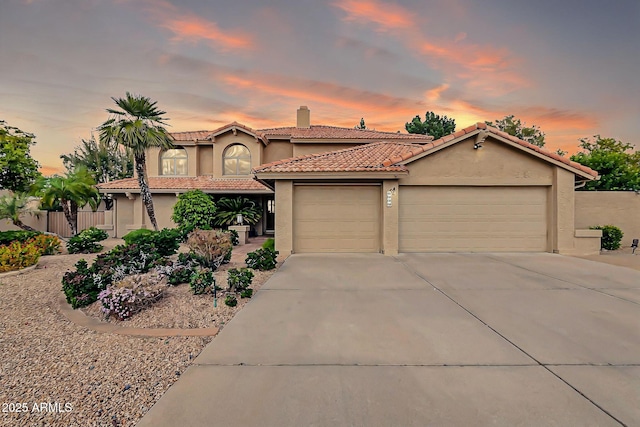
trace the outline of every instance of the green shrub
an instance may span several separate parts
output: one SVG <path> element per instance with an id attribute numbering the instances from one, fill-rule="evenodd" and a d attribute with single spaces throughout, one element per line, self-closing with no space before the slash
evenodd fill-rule
<path id="1" fill-rule="evenodd" d="M 199 230 L 197 229 L 188 235 L 187 244 L 190 250 L 202 266 L 206 268 L 210 268 L 215 271 L 230 256 L 232 250 L 232 246 L 229 233 L 221 230 Z"/>
<path id="2" fill-rule="evenodd" d="M 231 241 L 233 246 L 237 246 L 239 243 L 239 235 L 237 231 L 235 230 L 228 230 L 229 234 L 230 232 Z"/>
<path id="3" fill-rule="evenodd" d="M 31 266 L 37 263 L 42 253 L 42 249 L 36 245 L 33 241 L 24 242 L 14 241 L 8 245 L 0 246 L 0 272 L 5 272 L 17 270 Z"/>
<path id="4" fill-rule="evenodd" d="M 228 277 L 227 281 L 228 285 L 228 291 L 235 292 L 242 291 L 246 289 L 251 285 L 254 274 L 250 269 L 246 268 L 236 269 L 238 268 L 233 268 L 228 270 Z"/>
<path id="5" fill-rule="evenodd" d="M 8 231 L 0 232 L 0 245 L 7 245 L 15 241 L 24 242 L 37 236 L 43 233 L 35 231 L 13 230 Z"/>
<path id="6" fill-rule="evenodd" d="M 215 278 L 212 271 L 208 269 L 203 269 L 191 275 L 190 282 L 190 286 L 192 290 L 195 295 L 203 294 L 208 292 L 212 292 L 215 285 Z"/>
<path id="7" fill-rule="evenodd" d="M 70 254 L 79 253 L 95 253 L 100 252 L 103 248 L 103 246 L 97 243 L 108 238 L 108 234 L 106 232 L 95 227 L 91 227 L 82 231 L 68 240 L 67 245 L 67 249 Z"/>
<path id="8" fill-rule="evenodd" d="M 240 292 L 240 297 L 243 298 L 251 298 L 253 293 L 253 289 L 249 288 L 245 289 Z"/>
<path id="9" fill-rule="evenodd" d="M 275 250 L 275 239 L 273 238 L 269 238 L 262 244 L 262 248 L 267 249 Z"/>
<path id="10" fill-rule="evenodd" d="M 147 229 L 137 229 L 139 230 L 134 230 L 128 233 L 122 237 L 126 244 L 130 245 L 133 244 L 138 244 L 142 241 L 149 237 L 155 231 Z"/>
<path id="11" fill-rule="evenodd" d="M 194 267 L 188 267 L 183 265 L 179 265 L 169 274 L 168 279 L 168 284 L 175 286 L 184 283 L 189 283 L 195 271 Z"/>
<path id="12" fill-rule="evenodd" d="M 602 249 L 611 250 L 616 250 L 620 248 L 622 238 L 624 234 L 620 228 L 612 225 L 606 225 L 602 226 L 593 226 L 589 228 L 591 229 L 602 230 L 601 247 Z"/>
<path id="13" fill-rule="evenodd" d="M 181 232 L 176 229 L 170 229 L 166 228 L 156 232 L 152 230 L 142 229 L 133 231 L 122 237 L 128 245 L 135 244 L 148 247 L 153 245 L 160 256 L 170 256 L 176 253 L 179 247 L 181 238 Z"/>
<path id="14" fill-rule="evenodd" d="M 261 248 L 253 252 L 247 254 L 246 263 L 249 268 L 261 270 L 270 270 L 275 268 L 277 264 L 277 256 L 279 252 L 272 249 Z"/>
<path id="15" fill-rule="evenodd" d="M 227 306 L 231 307 L 235 307 L 237 304 L 237 298 L 233 295 L 227 295 L 224 302 Z"/>
<path id="16" fill-rule="evenodd" d="M 179 195 L 176 203 L 173 208 L 173 213 L 171 218 L 178 226 L 179 230 L 193 230 L 198 229 L 205 230 L 212 229 L 214 224 L 214 215 L 216 211 L 216 205 L 210 196 L 199 190 L 192 190 Z"/>

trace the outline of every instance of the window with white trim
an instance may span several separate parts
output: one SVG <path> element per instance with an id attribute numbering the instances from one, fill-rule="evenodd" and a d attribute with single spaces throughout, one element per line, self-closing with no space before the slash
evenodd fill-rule
<path id="1" fill-rule="evenodd" d="M 239 144 L 235 144 L 226 148 L 223 158 L 223 175 L 248 175 L 251 171 L 251 155 L 249 149 L 243 145 Z"/>

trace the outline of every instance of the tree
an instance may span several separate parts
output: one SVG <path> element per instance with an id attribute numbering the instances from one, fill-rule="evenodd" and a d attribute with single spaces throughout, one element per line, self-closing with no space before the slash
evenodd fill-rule
<path id="1" fill-rule="evenodd" d="M 27 192 L 30 186 L 40 175 L 38 171 L 39 163 L 30 156 L 30 147 L 35 144 L 34 135 L 29 133 L 24 132 L 17 128 L 8 125 L 2 120 L 0 120 L 0 188 L 11 190 L 13 192 Z"/>
<path id="2" fill-rule="evenodd" d="M 507 115 L 503 119 L 492 122 L 486 121 L 487 125 L 495 127 L 502 131 L 539 147 L 543 147 L 545 144 L 545 133 L 541 131 L 539 127 L 533 124 L 531 127 L 526 127 L 524 122 L 519 119 L 516 119 L 514 115 Z"/>
<path id="3" fill-rule="evenodd" d="M 11 194 L 0 197 L 0 219 L 8 219 L 16 226 L 23 230 L 30 231 L 36 231 L 35 229 L 23 223 L 21 217 L 26 214 L 38 215 L 33 207 L 29 206 L 30 202 L 28 194 L 23 193 L 11 193 Z"/>
<path id="4" fill-rule="evenodd" d="M 214 214 L 216 210 L 216 205 L 211 197 L 200 190 L 191 190 L 187 192 L 180 194 L 176 203 L 173 208 L 173 214 L 171 218 L 178 226 L 181 230 L 190 231 L 197 228 L 205 230 L 212 229 L 214 224 Z"/>
<path id="5" fill-rule="evenodd" d="M 364 118 L 361 118 L 361 119 L 358 125 L 355 126 L 355 129 L 366 130 L 367 128 Z"/>
<path id="6" fill-rule="evenodd" d="M 80 168 L 72 172 L 68 172 L 65 176 L 56 176 L 49 178 L 41 178 L 36 185 L 36 190 L 35 194 L 41 196 L 41 206 L 47 209 L 54 208 L 60 206 L 71 229 L 73 235 L 78 234 L 77 223 L 78 209 L 89 204 L 94 211 L 96 209 L 101 199 L 99 192 L 95 187 L 95 181 L 86 168 Z"/>
<path id="7" fill-rule="evenodd" d="M 125 98 L 111 98 L 120 109 L 106 109 L 112 116 L 99 127 L 100 139 L 103 143 L 114 142 L 132 150 L 135 168 L 142 199 L 147 211 L 150 220 L 155 230 L 158 231 L 153 202 L 149 187 L 146 166 L 146 149 L 153 146 L 168 149 L 173 147 L 172 139 L 164 127 L 166 119 L 162 116 L 167 112 L 159 110 L 156 106 L 157 102 L 152 102 L 150 98 L 138 95 L 133 95 L 127 92 Z"/>
<path id="8" fill-rule="evenodd" d="M 133 156 L 130 149 L 120 147 L 118 144 L 112 141 L 97 141 L 93 137 L 88 140 L 82 140 L 82 144 L 74 149 L 74 152 L 70 154 L 64 154 L 60 156 L 67 171 L 72 171 L 79 167 L 84 167 L 91 171 L 97 183 L 103 183 L 120 179 L 133 177 Z"/>
<path id="9" fill-rule="evenodd" d="M 455 132 L 455 119 L 444 116 L 441 117 L 433 112 L 426 111 L 424 123 L 420 116 L 416 115 L 411 122 L 405 123 L 405 127 L 408 133 L 419 134 L 431 135 L 434 139 L 438 139 Z"/>
<path id="10" fill-rule="evenodd" d="M 632 152 L 633 146 L 613 138 L 604 138 L 599 135 L 594 135 L 593 137 L 580 139 L 582 151 L 572 156 L 572 160 L 597 171 L 600 176 L 600 180 L 587 182 L 583 189 L 588 190 L 618 191 L 629 190 L 640 191 L 640 152 Z"/>

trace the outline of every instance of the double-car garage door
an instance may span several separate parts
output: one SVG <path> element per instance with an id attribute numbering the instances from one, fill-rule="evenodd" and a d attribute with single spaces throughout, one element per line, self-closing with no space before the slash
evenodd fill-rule
<path id="1" fill-rule="evenodd" d="M 398 240 L 400 252 L 480 252 L 519 251 L 542 252 L 547 250 L 547 187 L 471 187 L 401 186 L 396 201 L 399 205 Z M 381 248 L 382 210 L 387 209 L 382 203 L 380 185 L 296 185 L 294 189 L 293 232 L 293 249 L 295 253 L 314 252 L 379 252 Z"/>

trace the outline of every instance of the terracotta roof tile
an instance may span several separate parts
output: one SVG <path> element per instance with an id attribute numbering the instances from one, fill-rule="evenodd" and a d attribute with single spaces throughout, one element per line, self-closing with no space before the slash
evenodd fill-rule
<path id="1" fill-rule="evenodd" d="M 318 138 L 327 139 L 354 139 L 395 140 L 405 140 L 428 141 L 434 139 L 428 135 L 401 133 L 386 132 L 371 130 L 367 130 L 320 125 L 313 125 L 309 128 L 287 127 L 265 129 L 257 130 L 267 137 L 276 135 L 281 136 L 286 136 L 295 139 L 314 139 Z"/>
<path id="2" fill-rule="evenodd" d="M 200 176 L 198 177 L 149 177 L 149 186 L 151 190 L 185 190 L 198 189 L 207 192 L 247 192 L 252 191 L 263 192 L 272 191 L 259 182 L 249 178 L 241 178 L 237 179 L 227 178 L 215 178 L 207 176 Z M 97 185 L 100 190 L 130 190 L 139 191 L 138 179 L 134 178 L 127 178 Z"/>
<path id="3" fill-rule="evenodd" d="M 382 141 L 340 150 L 317 154 L 306 155 L 274 162 L 266 164 L 254 169 L 254 173 L 291 172 L 342 172 L 347 171 L 364 172 L 371 171 L 394 172 L 403 172 L 408 169 L 402 165 L 383 165 L 384 160 L 391 157 L 401 160 L 404 154 L 419 149 L 421 145 L 404 142 L 398 142 Z"/>
<path id="4" fill-rule="evenodd" d="M 170 134 L 175 141 L 189 141 L 202 140 L 206 140 L 211 133 L 211 131 L 191 131 L 189 132 L 175 132 Z"/>

